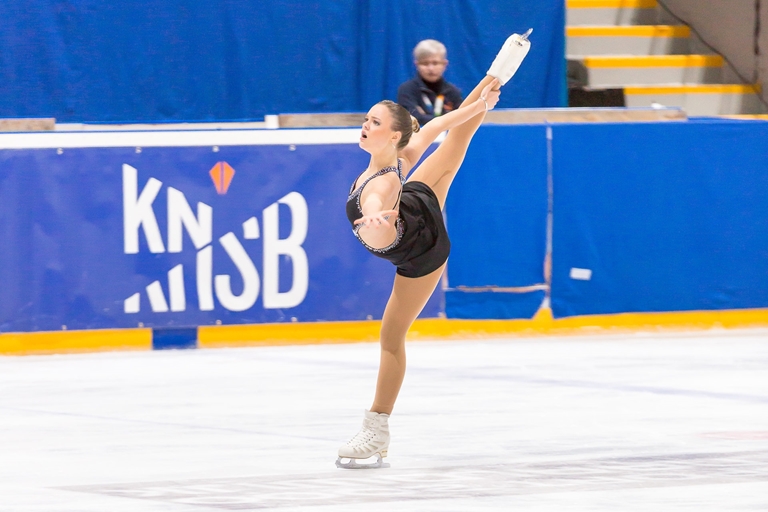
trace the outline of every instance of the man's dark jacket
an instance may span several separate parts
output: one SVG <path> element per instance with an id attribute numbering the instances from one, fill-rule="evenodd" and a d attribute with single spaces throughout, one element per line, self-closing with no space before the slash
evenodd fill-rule
<path id="1" fill-rule="evenodd" d="M 438 94 L 444 97 L 441 115 L 449 112 L 458 108 L 462 101 L 462 95 L 459 89 L 442 78 L 436 85 L 437 93 L 430 88 L 418 74 L 416 77 L 400 85 L 398 91 L 397 102 L 408 110 L 418 121 L 422 126 L 427 122 L 435 117 L 434 107 Z"/>

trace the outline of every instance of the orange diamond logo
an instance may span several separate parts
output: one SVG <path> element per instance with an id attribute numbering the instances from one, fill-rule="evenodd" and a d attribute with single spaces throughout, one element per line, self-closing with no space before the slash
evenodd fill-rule
<path id="1" fill-rule="evenodd" d="M 223 195 L 227 193 L 230 184 L 235 174 L 235 170 L 226 162 L 217 162 L 213 168 L 209 172 L 218 194 Z"/>

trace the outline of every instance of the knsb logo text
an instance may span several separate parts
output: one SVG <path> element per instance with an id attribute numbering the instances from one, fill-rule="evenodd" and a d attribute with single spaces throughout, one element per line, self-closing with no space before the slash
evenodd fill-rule
<path id="1" fill-rule="evenodd" d="M 232 292 L 230 275 L 213 275 L 213 207 L 199 202 L 195 214 L 181 191 L 167 186 L 167 246 L 164 244 L 153 207 L 154 202 L 163 185 L 161 181 L 151 177 L 139 194 L 137 169 L 123 164 L 123 204 L 124 254 L 139 254 L 139 229 L 143 230 L 149 251 L 153 253 L 178 253 L 182 251 L 183 229 L 187 232 L 196 250 L 196 289 L 199 308 L 202 312 L 214 310 L 214 294 L 221 306 L 230 311 L 244 311 L 253 307 L 261 291 L 263 306 L 268 309 L 291 308 L 302 303 L 307 294 L 309 278 L 308 257 L 302 246 L 308 232 L 308 206 L 303 196 L 297 192 L 291 192 L 263 210 L 263 234 L 260 233 L 257 217 L 251 217 L 242 224 L 243 238 L 247 240 L 263 239 L 263 286 L 256 266 L 234 232 L 228 232 L 217 240 L 239 272 L 243 283 L 242 291 L 238 296 Z M 166 298 L 160 281 L 154 281 L 145 288 L 152 312 L 158 313 L 187 311 L 183 264 L 178 264 L 167 272 L 169 301 Z M 288 291 L 279 292 L 279 261 L 281 256 L 288 256 L 292 264 L 292 285 Z M 283 239 L 279 239 L 279 203 L 290 207 L 292 223 L 290 235 Z M 139 313 L 141 304 L 141 291 L 124 300 L 124 313 Z"/>

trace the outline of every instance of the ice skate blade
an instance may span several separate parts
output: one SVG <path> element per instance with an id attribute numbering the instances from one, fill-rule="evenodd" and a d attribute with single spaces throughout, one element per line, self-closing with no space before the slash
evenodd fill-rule
<path id="1" fill-rule="evenodd" d="M 343 469 L 378 469 L 389 468 L 390 464 L 384 462 L 380 454 L 376 454 L 377 460 L 374 462 L 366 464 L 361 464 L 355 461 L 360 460 L 358 459 L 337 457 L 336 466 Z M 348 459 L 348 462 L 343 462 L 343 459 Z"/>

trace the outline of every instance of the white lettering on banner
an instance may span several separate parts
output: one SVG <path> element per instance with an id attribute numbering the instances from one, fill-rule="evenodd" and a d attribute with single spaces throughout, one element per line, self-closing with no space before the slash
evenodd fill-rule
<path id="1" fill-rule="evenodd" d="M 229 275 L 216 275 L 214 282 L 217 297 L 223 306 L 230 311 L 243 311 L 252 307 L 258 296 L 260 285 L 260 279 L 257 271 L 251 259 L 235 235 L 230 232 L 220 238 L 220 242 L 242 276 L 243 284 L 243 291 L 238 297 L 231 292 L 231 279 Z"/>
<path id="2" fill-rule="evenodd" d="M 254 217 L 252 217 L 243 223 L 244 238 L 250 240 L 254 240 L 259 238 L 260 236 L 259 228 L 257 219 Z"/>
<path id="3" fill-rule="evenodd" d="M 183 276 L 183 265 L 179 264 L 171 269 L 168 273 L 169 290 L 170 300 L 170 310 L 176 312 L 185 311 L 186 307 L 186 300 Z"/>
<path id="4" fill-rule="evenodd" d="M 169 253 L 180 253 L 183 248 L 183 231 L 187 232 L 197 252 L 195 273 L 198 304 L 200 311 L 211 311 L 215 309 L 214 296 L 225 309 L 232 311 L 244 311 L 254 306 L 262 288 L 261 278 L 252 259 L 235 234 L 230 232 L 219 238 L 219 242 L 239 273 L 244 287 L 238 296 L 233 293 L 231 275 L 213 275 L 213 207 L 198 201 L 196 216 L 182 191 L 167 187 L 167 247 Z M 308 206 L 303 196 L 297 192 L 291 192 L 263 210 L 263 263 L 264 281 L 263 305 L 268 309 L 295 307 L 303 302 L 308 292 L 309 272 L 308 256 L 302 246 L 308 233 Z M 164 184 L 155 178 L 150 178 L 139 194 L 138 187 L 138 171 L 125 163 L 123 169 L 124 254 L 137 254 L 139 250 L 139 230 L 143 228 L 150 253 L 162 253 L 166 251 L 152 205 Z M 155 281 L 145 287 L 150 307 L 153 313 L 184 312 L 187 306 L 183 264 L 178 264 L 167 273 L 168 287 L 168 301 L 160 281 Z M 292 282 L 289 291 L 280 292 L 280 257 L 288 257 L 292 265 Z M 291 231 L 287 238 L 279 239 L 279 223 L 280 203 L 291 209 Z M 262 235 L 257 217 L 251 217 L 242 224 L 243 240 L 258 240 Z M 141 293 L 134 293 L 124 301 L 124 313 L 131 314 L 140 313 Z"/>
<path id="5" fill-rule="evenodd" d="M 211 243 L 212 239 L 212 208 L 208 205 L 198 202 L 197 207 L 197 218 L 193 213 L 183 193 L 169 186 L 168 191 L 168 252 L 175 253 L 182 251 L 182 225 L 185 227 L 196 249 L 199 249 Z"/>
<path id="6" fill-rule="evenodd" d="M 202 311 L 212 311 L 214 307 L 212 281 L 212 246 L 208 246 L 198 252 L 196 260 L 197 274 L 197 288 L 199 309 Z"/>
<path id="7" fill-rule="evenodd" d="M 153 312 L 167 312 L 169 308 L 159 281 L 155 281 L 146 287 L 146 288 L 151 308 Z"/>
<path id="8" fill-rule="evenodd" d="M 130 297 L 124 301 L 124 313 L 138 313 L 140 309 L 140 293 L 137 292 Z"/>
<path id="9" fill-rule="evenodd" d="M 139 196 L 138 193 L 138 175 L 137 170 L 129 165 L 123 164 L 123 202 L 124 224 L 124 254 L 135 254 L 139 252 L 139 228 L 143 227 L 149 248 L 151 253 L 161 253 L 165 251 L 158 225 L 152 206 L 155 199 L 162 186 L 162 182 L 151 177 Z"/>
<path id="10" fill-rule="evenodd" d="M 305 199 L 298 192 L 291 192 L 263 211 L 264 239 L 263 259 L 264 271 L 264 307 L 273 309 L 295 307 L 303 301 L 308 290 L 308 259 L 306 253 L 302 247 L 308 231 L 308 207 Z M 279 259 L 282 254 L 290 257 L 293 267 L 293 282 L 290 290 L 286 292 L 279 292 Z M 279 204 L 284 204 L 290 207 L 293 223 L 292 230 L 287 239 L 279 239 Z"/>

